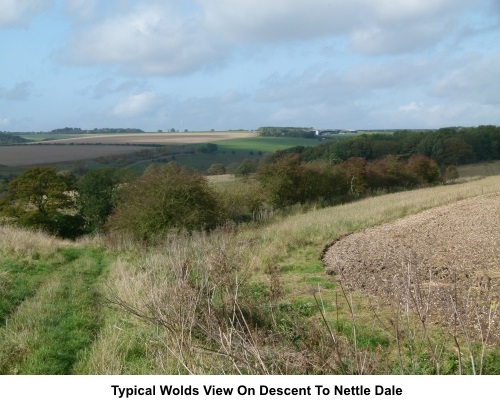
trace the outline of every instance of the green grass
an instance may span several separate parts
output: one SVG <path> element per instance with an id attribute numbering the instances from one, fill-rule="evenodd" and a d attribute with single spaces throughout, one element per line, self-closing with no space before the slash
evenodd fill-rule
<path id="1" fill-rule="evenodd" d="M 12 313 L 23 301 L 35 294 L 41 283 L 51 276 L 58 264 L 58 260 L 45 260 L 41 261 L 35 260 L 27 260 L 26 259 L 4 259 L 0 260 L 0 271 L 3 272 L 6 280 L 0 290 L 0 325 L 4 323 L 8 315 Z"/>
<path id="2" fill-rule="evenodd" d="M 219 163 L 226 166 L 237 165 L 245 159 L 260 159 L 267 154 L 295 146 L 315 146 L 319 144 L 319 140 L 303 138 L 269 137 L 255 137 L 251 138 L 235 139 L 211 142 L 218 146 L 217 151 L 210 153 L 203 153 L 198 150 L 206 143 L 189 145 L 197 151 L 193 154 L 182 154 L 171 157 L 166 157 L 149 161 L 144 161 L 134 164 L 133 167 L 143 170 L 151 163 L 165 163 L 173 160 L 182 165 L 194 168 L 201 171 L 206 171 L 213 163 Z"/>
<path id="3" fill-rule="evenodd" d="M 107 264 L 103 250 L 94 248 L 70 247 L 62 247 L 57 250 L 59 261 L 43 262 L 25 266 L 12 260 L 8 265 L 11 281 L 7 296 L 2 297 L 6 322 L 0 330 L 0 372 L 6 374 L 71 374 L 73 366 L 85 348 L 91 345 L 101 325 L 102 320 L 98 286 Z"/>
<path id="4" fill-rule="evenodd" d="M 251 138 L 235 139 L 213 142 L 219 146 L 219 151 L 248 153 L 252 151 L 255 153 L 259 152 L 266 153 L 271 153 L 281 149 L 289 148 L 295 146 L 316 146 L 321 143 L 317 139 L 301 138 L 271 137 L 255 137 Z"/>

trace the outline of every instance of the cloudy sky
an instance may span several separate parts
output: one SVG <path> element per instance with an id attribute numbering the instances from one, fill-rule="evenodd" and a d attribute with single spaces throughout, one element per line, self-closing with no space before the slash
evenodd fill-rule
<path id="1" fill-rule="evenodd" d="M 0 0 L 0 131 L 43 131 L 63 127 L 135 127 L 150 131 L 161 129 L 196 130 L 254 129 L 265 125 L 361 129 L 406 128 L 435 128 L 450 126 L 500 125 L 500 0 Z"/>

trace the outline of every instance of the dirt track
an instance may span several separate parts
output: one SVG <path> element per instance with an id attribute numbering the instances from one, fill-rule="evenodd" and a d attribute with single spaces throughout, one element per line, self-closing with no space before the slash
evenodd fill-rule
<path id="1" fill-rule="evenodd" d="M 500 194 L 473 198 L 443 207 L 433 209 L 380 226 L 349 235 L 334 243 L 325 253 L 324 262 L 328 273 L 333 275 L 350 289 L 361 291 L 399 305 L 407 303 L 420 310 L 430 322 L 450 325 L 457 322 L 455 315 L 459 316 L 477 336 L 491 327 L 490 339 L 500 341 L 500 310 L 496 314 L 496 318 L 491 318 L 495 313 L 500 296 Z"/>

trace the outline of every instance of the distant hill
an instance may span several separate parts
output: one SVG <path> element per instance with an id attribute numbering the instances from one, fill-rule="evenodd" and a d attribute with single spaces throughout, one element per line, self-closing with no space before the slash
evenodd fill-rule
<path id="1" fill-rule="evenodd" d="M 9 145 L 14 144 L 25 143 L 29 142 L 28 140 L 17 135 L 15 135 L 8 133 L 0 133 L 0 145 Z"/>

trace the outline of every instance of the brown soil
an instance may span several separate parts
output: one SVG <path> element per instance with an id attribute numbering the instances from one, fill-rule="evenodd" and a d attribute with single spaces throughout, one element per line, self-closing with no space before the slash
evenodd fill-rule
<path id="1" fill-rule="evenodd" d="M 333 275 L 347 287 L 380 298 L 389 303 L 412 309 L 412 313 L 418 313 L 427 322 L 444 325 L 464 330 L 477 339 L 484 339 L 490 330 L 488 341 L 500 341 L 500 314 L 496 310 L 500 294 L 500 194 L 493 194 L 470 199 L 428 211 L 346 236 L 333 244 L 324 254 L 324 262 L 328 273 Z"/>

